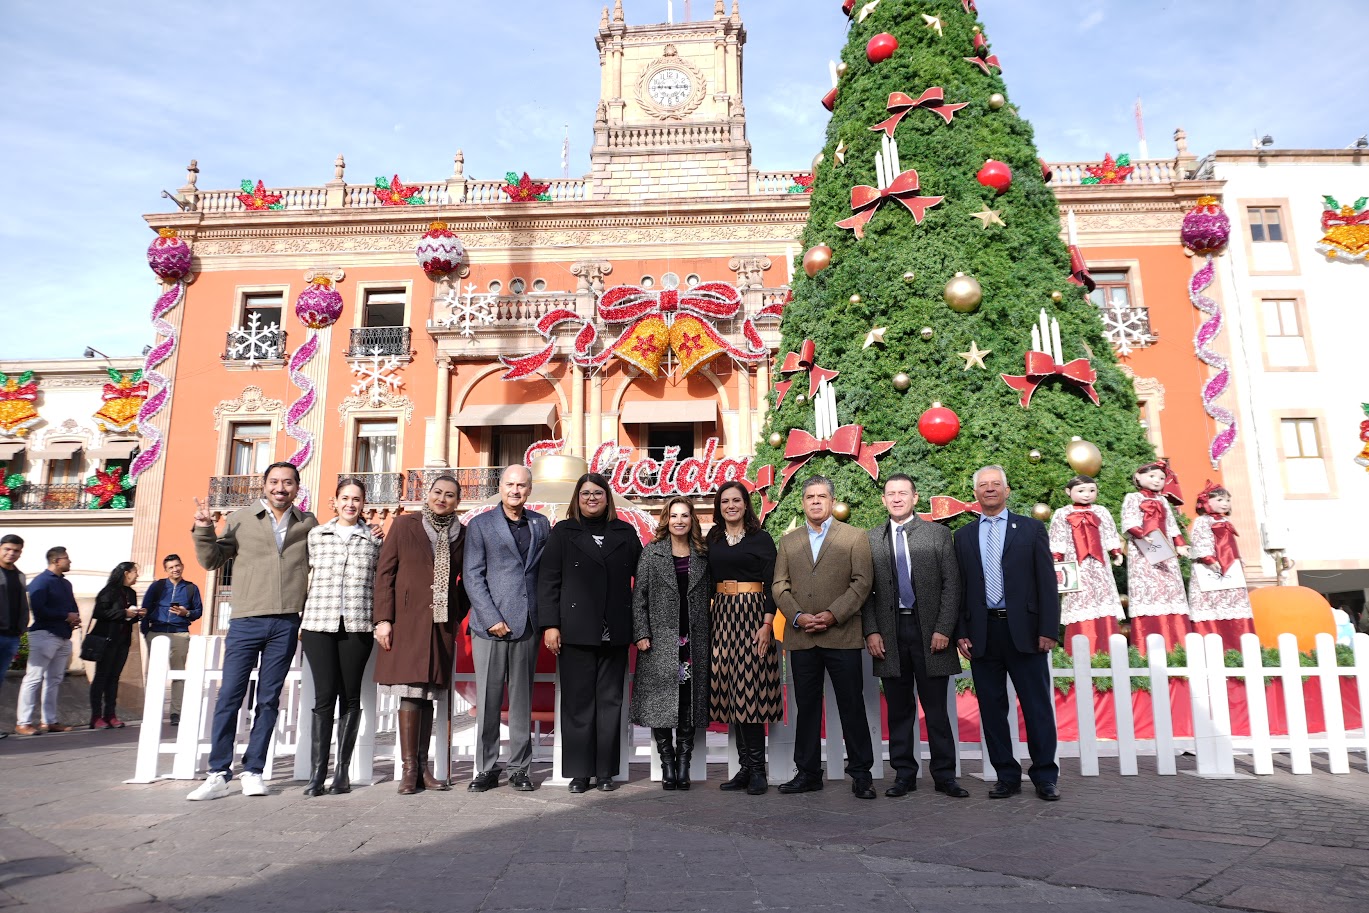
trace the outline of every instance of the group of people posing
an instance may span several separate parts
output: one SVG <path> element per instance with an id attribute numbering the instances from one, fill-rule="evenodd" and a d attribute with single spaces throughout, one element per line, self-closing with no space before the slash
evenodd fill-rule
<path id="1" fill-rule="evenodd" d="M 1060 610 L 1050 544 L 1042 522 L 1007 511 L 1008 481 L 1001 466 L 984 467 L 973 478 L 982 516 L 956 533 L 916 515 L 917 489 L 904 473 L 887 477 L 882 498 L 889 520 L 866 532 L 835 519 L 833 482 L 815 475 L 802 486 L 804 523 L 776 542 L 764 531 L 742 482 L 724 482 L 714 495 L 713 526 L 705 537 L 692 502 L 679 496 L 664 503 L 654 540 L 643 547 L 634 527 L 617 517 L 610 481 L 593 472 L 577 479 L 565 519 L 556 524 L 526 507 L 533 483 L 526 466 L 509 466 L 500 479 L 500 504 L 461 524 L 456 514 L 461 488 L 448 473 L 433 478 L 421 512 L 400 515 L 384 535 L 364 522 L 365 487 L 358 479 L 341 479 L 333 499 L 337 517 L 323 524 L 293 504 L 300 483 L 296 467 L 282 462 L 265 470 L 263 501 L 230 514 L 221 529 L 198 501 L 193 532 L 198 560 L 208 570 L 233 562 L 233 607 L 213 725 L 208 777 L 187 798 L 216 799 L 229 793 L 238 716 L 253 668 L 259 667 L 252 727 L 240 774 L 243 795 L 267 795 L 262 776 L 283 682 L 299 641 L 315 684 L 308 796 L 347 792 L 367 662 L 378 645 L 373 681 L 399 701 L 400 794 L 451 788 L 429 766 L 436 700 L 450 688 L 461 621 L 468 617 L 477 692 L 477 739 L 471 791 L 537 788 L 530 775 L 533 683 L 540 645 L 558 657 L 562 761 L 570 792 L 613 791 L 620 768 L 624 690 L 630 650 L 638 651 L 629 710 L 633 723 L 651 729 L 666 790 L 689 789 L 697 734 L 716 721 L 734 731 L 740 770 L 719 788 L 756 795 L 767 792 L 766 725 L 783 719 L 778 639 L 788 651 L 796 706 L 794 776 L 778 788 L 783 794 L 822 790 L 821 738 L 824 676 L 831 677 L 853 795 L 873 800 L 873 738 L 864 710 L 863 650 L 870 652 L 888 703 L 890 761 L 896 776 L 885 795 L 902 797 L 917 788 L 917 704 L 924 708 L 935 790 L 961 799 L 947 687 L 965 655 L 974 675 L 988 754 L 998 774 L 990 798 L 1020 793 L 1023 771 L 1012 750 L 1006 680 L 1012 679 L 1027 723 L 1031 782 L 1042 799 L 1059 798 L 1048 655 L 1058 637 Z M 506 712 L 510 750 L 501 768 L 501 724 Z M 331 779 L 328 765 L 336 723 L 338 749 Z"/>

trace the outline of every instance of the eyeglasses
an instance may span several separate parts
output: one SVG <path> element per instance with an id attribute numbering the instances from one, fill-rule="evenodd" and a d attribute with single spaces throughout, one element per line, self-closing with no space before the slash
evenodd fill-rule
<path id="1" fill-rule="evenodd" d="M 601 491 L 596 491 L 582 490 L 579 495 L 581 499 L 588 500 L 598 500 L 605 497 L 605 493 Z"/>

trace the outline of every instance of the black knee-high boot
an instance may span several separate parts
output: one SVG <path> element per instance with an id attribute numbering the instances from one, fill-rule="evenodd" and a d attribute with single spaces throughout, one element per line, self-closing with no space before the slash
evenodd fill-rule
<path id="1" fill-rule="evenodd" d="M 306 797 L 314 797 L 325 793 L 325 781 L 327 777 L 333 732 L 333 711 L 330 707 L 327 711 L 315 710 L 312 715 L 311 739 L 312 761 L 311 776 L 303 792 Z"/>
<path id="2" fill-rule="evenodd" d="M 762 795 L 768 790 L 767 770 L 765 748 L 765 735 L 764 724 L 748 724 L 747 747 L 750 758 L 749 766 L 750 770 L 750 776 L 746 788 L 748 795 Z"/>
<path id="3" fill-rule="evenodd" d="M 673 790 L 677 789 L 676 770 L 676 756 L 675 749 L 672 743 L 672 730 L 668 728 L 652 728 L 651 733 L 656 745 L 660 761 L 662 773 L 662 790 Z"/>
<path id="4" fill-rule="evenodd" d="M 680 790 L 689 790 L 691 785 L 690 771 L 696 731 L 694 727 L 677 729 L 677 748 L 675 765 L 676 775 L 676 788 Z"/>
<path id="5" fill-rule="evenodd" d="M 732 723 L 730 727 L 735 734 L 736 747 L 740 766 L 738 772 L 730 779 L 722 783 L 719 788 L 724 791 L 740 791 L 746 789 L 750 778 L 750 758 L 746 746 L 747 724 Z"/>
<path id="6" fill-rule="evenodd" d="M 328 791 L 331 794 L 343 794 L 351 792 L 350 775 L 350 764 L 358 734 L 362 713 L 358 710 L 345 713 L 338 722 L 338 750 L 333 779 Z"/>

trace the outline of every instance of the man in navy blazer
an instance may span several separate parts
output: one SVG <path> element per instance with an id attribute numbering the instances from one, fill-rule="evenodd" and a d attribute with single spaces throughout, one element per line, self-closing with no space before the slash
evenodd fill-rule
<path id="1" fill-rule="evenodd" d="M 538 653 L 537 586 L 539 563 L 550 529 L 547 517 L 524 508 L 532 487 L 531 472 L 519 463 L 506 468 L 500 478 L 501 505 L 474 518 L 467 526 L 462 579 L 471 605 L 468 621 L 478 690 L 476 773 L 467 790 L 481 793 L 499 784 L 500 724 L 506 683 L 508 691 L 508 721 L 510 741 L 509 783 L 521 792 L 535 789 L 527 771 L 531 758 L 531 700 Z"/>
<path id="2" fill-rule="evenodd" d="M 961 608 L 957 632 L 959 652 L 970 660 L 980 711 L 986 749 L 998 776 L 989 798 L 1006 798 L 1021 791 L 1022 768 L 1013 755 L 1008 707 L 1007 678 L 1013 681 L 1025 721 L 1032 764 L 1028 773 L 1040 798 L 1051 802 L 1060 798 L 1049 656 L 1059 637 L 1060 604 L 1047 531 L 1041 521 L 1006 510 L 1010 490 L 1004 469 L 997 465 L 980 468 L 974 475 L 974 491 L 982 512 L 980 519 L 957 530 L 954 538 L 961 579 Z"/>

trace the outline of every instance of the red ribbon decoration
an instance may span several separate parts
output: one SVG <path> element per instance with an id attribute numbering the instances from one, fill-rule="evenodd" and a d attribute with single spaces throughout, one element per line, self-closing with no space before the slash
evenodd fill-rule
<path id="1" fill-rule="evenodd" d="M 810 380 L 809 397 L 814 395 L 822 381 L 835 379 L 840 372 L 820 368 L 815 362 L 815 343 L 810 339 L 805 339 L 798 352 L 788 352 L 778 373 L 784 375 L 800 372 L 808 372 Z M 784 399 L 793 382 L 792 378 L 775 384 L 775 388 L 778 392 L 776 407 L 782 405 Z"/>
<path id="2" fill-rule="evenodd" d="M 1070 526 L 1076 559 L 1080 563 L 1086 558 L 1091 557 L 1102 563 L 1106 562 L 1100 532 L 1100 520 L 1092 510 L 1072 510 L 1065 516 Z"/>
<path id="3" fill-rule="evenodd" d="M 767 464 L 759 469 L 754 483 L 742 478 L 742 483 L 750 493 L 761 492 L 761 506 L 757 516 L 763 521 L 772 512 L 777 508 L 778 503 L 770 500 L 769 495 L 769 490 L 774 481 L 775 468 L 773 464 Z"/>
<path id="4" fill-rule="evenodd" d="M 997 55 L 990 55 L 984 58 L 976 56 L 962 58 L 980 67 L 986 75 L 992 75 L 990 68 L 997 68 L 1001 74 L 1003 68 Z"/>
<path id="5" fill-rule="evenodd" d="M 891 139 L 899 122 L 911 111 L 918 108 L 926 108 L 935 112 L 949 125 L 956 111 L 968 106 L 968 103 L 945 103 L 943 87 L 935 86 L 927 89 L 915 100 L 903 92 L 893 92 L 888 96 L 887 109 L 893 115 L 884 121 L 869 128 L 872 131 L 884 131 Z"/>
<path id="6" fill-rule="evenodd" d="M 140 381 L 123 388 L 113 383 L 104 383 L 102 391 L 102 402 L 108 402 L 116 399 L 133 398 L 145 398 L 149 391 L 148 381 Z"/>
<path id="7" fill-rule="evenodd" d="M 1163 499 L 1158 494 L 1144 493 L 1140 506 L 1142 516 L 1141 539 L 1153 532 L 1159 531 L 1163 533 L 1166 529 L 1167 507 Z"/>
<path id="8" fill-rule="evenodd" d="M 916 170 L 909 169 L 899 174 L 883 191 L 867 185 L 857 185 L 851 189 L 851 206 L 855 215 L 836 223 L 837 227 L 854 229 L 856 239 L 862 239 L 864 226 L 868 223 L 885 199 L 892 198 L 904 205 L 913 215 L 917 224 L 922 222 L 928 209 L 939 204 L 944 200 L 943 196 L 918 196 L 919 180 Z"/>
<path id="9" fill-rule="evenodd" d="M 932 509 L 931 513 L 918 513 L 921 519 L 934 522 L 949 519 L 965 512 L 980 514 L 981 508 L 977 501 L 967 503 L 950 496 L 934 496 L 930 499 Z"/>
<path id="10" fill-rule="evenodd" d="M 1224 576 L 1229 569 L 1240 557 L 1236 538 L 1238 534 L 1233 524 L 1228 521 L 1222 520 L 1213 523 L 1212 530 L 1214 541 L 1214 550 L 1217 562 Z"/>
<path id="11" fill-rule="evenodd" d="M 1067 281 L 1071 283 L 1082 287 L 1088 292 L 1093 292 L 1096 287 L 1096 282 L 1092 277 L 1081 252 L 1077 246 L 1070 244 L 1069 248 L 1070 260 L 1070 275 Z"/>
<path id="12" fill-rule="evenodd" d="M 752 318 L 745 319 L 742 330 L 748 348 L 741 348 L 728 342 L 709 321 L 735 319 L 743 308 L 740 292 L 729 283 L 707 282 L 684 291 L 673 289 L 651 291 L 635 286 L 618 286 L 610 289 L 601 296 L 596 308 L 597 317 L 606 324 L 632 323 L 606 348 L 594 356 L 589 353 L 599 335 L 593 322 L 568 309 L 553 310 L 538 320 L 534 327 L 549 343 L 543 350 L 521 357 L 499 357 L 508 370 L 502 380 L 519 380 L 546 366 L 556 346 L 552 333 L 560 323 L 576 322 L 580 324 L 573 346 L 572 361 L 584 367 L 597 367 L 604 364 L 620 350 L 645 321 L 662 320 L 672 322 L 676 313 L 701 318 L 701 331 L 721 350 L 741 361 L 759 362 L 769 354 Z M 771 305 L 757 314 L 758 319 L 779 317 L 782 306 Z"/>
<path id="13" fill-rule="evenodd" d="M 802 429 L 792 429 L 788 434 L 784 456 L 789 462 L 782 471 L 780 492 L 785 489 L 795 473 L 813 457 L 822 453 L 830 453 L 853 457 L 856 461 L 874 480 L 878 480 L 878 469 L 877 458 L 895 446 L 895 441 L 868 443 L 862 442 L 863 426 L 856 424 L 849 424 L 837 428 L 829 440 L 820 440 Z"/>
<path id="14" fill-rule="evenodd" d="M 1099 398 L 1093 387 L 1097 375 L 1087 358 L 1079 358 L 1064 364 L 1057 364 L 1049 353 L 1032 350 L 1025 352 L 1025 375 L 1020 376 L 1004 374 L 999 376 L 1012 388 L 1021 391 L 1020 405 L 1028 409 L 1030 400 L 1038 385 L 1052 376 L 1059 376 L 1081 387 L 1095 405 L 1099 405 Z"/>

